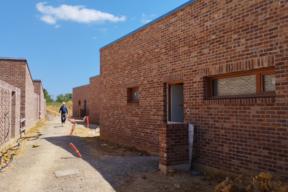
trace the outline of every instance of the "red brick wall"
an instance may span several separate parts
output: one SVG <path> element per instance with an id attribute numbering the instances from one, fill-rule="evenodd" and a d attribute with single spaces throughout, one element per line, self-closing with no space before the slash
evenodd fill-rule
<path id="1" fill-rule="evenodd" d="M 34 89 L 33 80 L 32 80 L 27 64 L 26 66 L 26 78 L 25 82 L 26 86 L 25 88 L 26 90 L 25 95 L 26 93 L 25 100 L 25 106 L 26 104 L 25 111 L 25 117 L 27 118 L 26 122 L 26 126 L 28 130 L 33 124 L 36 120 L 35 118 L 34 107 Z"/>
<path id="2" fill-rule="evenodd" d="M 1 146 L 6 142 L 7 142 L 12 138 L 17 137 L 19 134 L 19 130 L 20 122 L 19 124 L 20 108 L 20 89 L 13 86 L 5 82 L 0 80 L 0 146 Z"/>
<path id="3" fill-rule="evenodd" d="M 189 164 L 189 149 L 188 128 L 188 124 L 167 124 L 163 125 L 159 125 L 159 164 L 167 166 Z"/>
<path id="4" fill-rule="evenodd" d="M 42 84 L 42 82 L 38 80 L 34 80 L 33 82 L 34 88 L 34 92 L 39 95 L 39 101 L 40 113 L 41 117 L 39 118 L 44 118 L 46 114 L 46 100 L 44 98 L 44 94 Z"/>
<path id="5" fill-rule="evenodd" d="M 90 90 L 89 85 L 86 85 L 84 86 L 73 88 L 73 116 L 76 117 L 80 117 L 80 110 L 83 109 L 84 109 L 84 100 L 86 100 L 87 104 L 87 111 L 89 115 L 89 88 Z M 78 101 L 81 101 L 81 104 L 79 105 Z"/>
<path id="6" fill-rule="evenodd" d="M 21 91 L 20 113 L 20 118 L 24 118 L 24 116 L 27 120 L 25 124 L 26 128 L 28 129 L 32 126 L 34 121 L 35 121 L 34 106 L 34 87 L 32 78 L 26 60 L 8 59 L 6 59 L 0 58 L 0 80 L 2 80 L 12 85 L 13 86 L 18 87 Z"/>
<path id="7" fill-rule="evenodd" d="M 24 60 L 16 60 L 4 59 L 0 59 L 0 80 L 4 81 L 8 83 L 13 86 L 18 87 L 21 91 L 21 107 L 21 115 L 20 113 L 21 118 L 24 118 L 25 116 L 25 106 L 26 86 L 25 81 L 26 83 L 26 61 Z"/>
<path id="8" fill-rule="evenodd" d="M 246 0 L 241 1 L 231 0 L 199 0 L 136 33 L 108 47 L 101 50 L 101 78 L 103 98 L 101 102 L 101 136 L 111 140 L 140 148 L 153 153 L 158 153 L 158 125 L 166 122 L 166 112 L 165 83 L 180 80 L 184 81 L 184 122 L 195 126 L 193 163 L 237 174 L 246 171 L 270 171 L 276 173 L 288 174 L 288 157 L 287 153 L 288 137 L 287 127 L 288 91 L 288 53 L 288 5 L 287 1 L 271 0 L 254 1 Z M 246 99 L 204 100 L 205 89 L 204 82 L 204 76 L 215 74 L 223 74 L 238 71 L 246 71 L 252 69 L 264 68 L 269 66 L 275 66 L 276 74 L 276 98 L 260 99 Z M 139 85 L 140 104 L 127 104 L 127 89 L 133 85 Z"/>
<path id="9" fill-rule="evenodd" d="M 39 108 L 39 94 L 38 96 L 35 92 L 34 95 L 34 121 L 32 122 L 37 121 L 40 119 Z"/>
<path id="10" fill-rule="evenodd" d="M 99 124 L 100 122 L 100 114 L 101 92 L 101 81 L 100 76 L 95 76 L 97 77 L 92 77 L 90 78 L 89 91 L 89 119 L 91 123 L 95 123 Z"/>

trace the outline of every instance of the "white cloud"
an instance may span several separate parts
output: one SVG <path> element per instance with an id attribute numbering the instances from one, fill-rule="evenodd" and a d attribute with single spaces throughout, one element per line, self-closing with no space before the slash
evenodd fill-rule
<path id="1" fill-rule="evenodd" d="M 49 24 L 56 24 L 58 20 L 71 21 L 82 23 L 102 22 L 106 21 L 115 22 L 127 21 L 125 16 L 117 17 L 109 13 L 107 13 L 92 9 L 88 9 L 83 6 L 77 6 L 65 5 L 65 4 L 58 7 L 49 6 L 48 7 L 47 2 L 41 2 L 36 4 L 36 6 L 37 10 L 43 14 L 40 19 L 45 22 Z"/>
<path id="2" fill-rule="evenodd" d="M 96 37 L 92 37 L 93 40 L 94 38 L 94 40 L 98 38 Z"/>
<path id="3" fill-rule="evenodd" d="M 45 22 L 49 24 L 56 24 L 56 21 L 58 21 L 49 15 L 45 15 L 40 18 L 40 19 Z"/>
<path id="4" fill-rule="evenodd" d="M 156 15 L 155 14 L 148 16 L 146 14 L 142 13 L 142 15 L 141 22 L 145 24 L 151 22 Z"/>
<path id="5" fill-rule="evenodd" d="M 135 19 L 135 17 L 131 18 L 131 21 L 134 21 Z"/>
<path id="6" fill-rule="evenodd" d="M 60 27 L 60 25 L 56 25 L 55 27 L 56 29 Z"/>

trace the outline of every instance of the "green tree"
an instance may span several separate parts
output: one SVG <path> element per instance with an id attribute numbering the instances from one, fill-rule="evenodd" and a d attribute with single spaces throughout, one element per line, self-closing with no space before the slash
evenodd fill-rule
<path id="1" fill-rule="evenodd" d="M 61 94 L 57 96 L 57 100 L 55 101 L 60 102 L 65 102 L 64 99 L 64 98 L 63 94 Z"/>
<path id="2" fill-rule="evenodd" d="M 66 97 L 64 98 L 68 100 L 67 101 L 73 100 L 72 99 L 73 97 L 71 93 L 66 93 L 64 97 Z"/>
<path id="3" fill-rule="evenodd" d="M 71 93 L 66 93 L 65 95 L 61 94 L 57 96 L 57 100 L 55 101 L 60 102 L 66 102 L 71 101 L 73 97 Z"/>
<path id="4" fill-rule="evenodd" d="M 44 95 L 45 100 L 46 98 L 46 102 L 53 102 L 53 98 L 52 100 L 51 95 L 50 96 L 48 92 L 45 88 L 43 89 Z"/>

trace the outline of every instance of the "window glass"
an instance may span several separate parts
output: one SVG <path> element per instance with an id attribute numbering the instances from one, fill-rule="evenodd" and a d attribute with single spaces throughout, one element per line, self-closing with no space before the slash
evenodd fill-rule
<path id="1" fill-rule="evenodd" d="M 266 92 L 270 92 L 275 91 L 275 74 L 270 74 L 268 75 L 263 75 L 263 91 Z"/>
<path id="2" fill-rule="evenodd" d="M 226 78 L 221 79 L 217 79 L 213 80 L 213 96 L 217 96 L 236 95 L 243 95 L 256 94 L 256 75 L 250 75 L 246 76 L 242 76 Z"/>
<path id="3" fill-rule="evenodd" d="M 134 100 L 139 100 L 139 90 L 134 90 L 133 96 Z"/>

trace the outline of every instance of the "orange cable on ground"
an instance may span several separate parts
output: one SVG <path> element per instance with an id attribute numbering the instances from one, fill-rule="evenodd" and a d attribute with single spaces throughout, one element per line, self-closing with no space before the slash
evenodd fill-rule
<path id="1" fill-rule="evenodd" d="M 87 128 L 89 128 L 89 117 L 88 115 L 86 119 L 87 121 Z"/>
<path id="2" fill-rule="evenodd" d="M 72 127 L 70 135 L 72 135 L 75 129 L 75 123 Z"/>
<path id="3" fill-rule="evenodd" d="M 73 149 L 78 155 L 81 159 L 82 157 L 80 153 L 75 146 L 71 143 L 70 144 L 70 145 Z"/>

